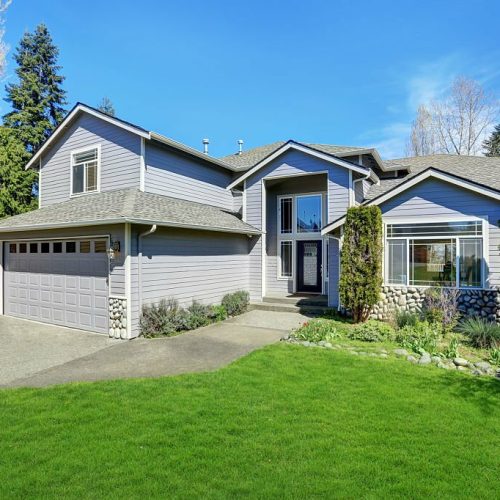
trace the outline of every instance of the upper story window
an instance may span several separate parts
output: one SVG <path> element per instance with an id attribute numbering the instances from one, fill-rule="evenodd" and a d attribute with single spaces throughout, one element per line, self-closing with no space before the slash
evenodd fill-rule
<path id="1" fill-rule="evenodd" d="M 297 229 L 297 233 L 316 233 L 321 231 L 322 223 L 322 195 L 305 195 L 296 197 L 296 207 Z"/>
<path id="2" fill-rule="evenodd" d="M 292 233 L 293 229 L 293 199 L 290 197 L 285 197 L 280 199 L 280 230 L 281 234 L 288 234 Z"/>
<path id="3" fill-rule="evenodd" d="M 99 147 L 93 147 L 88 149 L 71 153 L 72 183 L 72 194 L 78 194 L 97 191 L 98 189 L 99 161 Z"/>
<path id="4" fill-rule="evenodd" d="M 386 230 L 386 283 L 394 285 L 429 286 L 441 286 L 467 288 L 478 288 L 483 286 L 484 278 L 483 264 L 484 260 L 483 228 L 482 221 L 475 221 L 430 223 L 424 224 L 388 224 Z"/>

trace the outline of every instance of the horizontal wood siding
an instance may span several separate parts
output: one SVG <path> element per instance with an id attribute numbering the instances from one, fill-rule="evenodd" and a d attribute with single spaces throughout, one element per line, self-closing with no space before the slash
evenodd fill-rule
<path id="1" fill-rule="evenodd" d="M 292 150 L 285 153 L 257 172 L 246 181 L 247 188 L 246 197 L 246 209 L 247 221 L 262 230 L 261 198 L 262 183 L 263 179 L 270 180 L 288 176 L 292 177 L 323 172 L 327 173 L 327 219 L 325 223 L 331 222 L 345 214 L 349 203 L 349 170 L 301 152 Z M 260 239 L 251 250 L 250 259 L 250 289 L 254 300 L 260 300 L 262 292 L 262 264 Z M 288 289 L 288 282 L 278 283 L 279 280 L 269 281 L 271 272 L 276 278 L 276 260 L 266 258 L 266 287 L 271 286 L 269 292 Z M 271 238 L 271 243 L 265 247 L 272 246 L 272 230 L 268 230 L 267 239 Z M 276 215 L 269 214 L 266 219 L 268 220 Z M 303 192 L 308 192 L 304 187 Z"/>
<path id="2" fill-rule="evenodd" d="M 147 143 L 146 148 L 146 162 L 145 191 L 220 207 L 233 212 L 234 202 L 232 192 L 225 189 L 232 179 L 231 173 L 213 166 L 205 165 L 201 162 L 173 152 L 165 148 Z"/>
<path id="3" fill-rule="evenodd" d="M 70 198 L 70 191 L 71 151 L 99 144 L 101 145 L 101 170 L 100 175 L 101 191 L 135 187 L 139 188 L 140 174 L 140 141 L 139 137 L 114 125 L 87 114 L 81 114 L 71 126 L 56 142 L 42 159 L 41 192 L 41 207 L 64 201 Z"/>
<path id="4" fill-rule="evenodd" d="M 182 306 L 189 306 L 194 299 L 206 304 L 219 303 L 225 294 L 239 290 L 249 290 L 248 262 L 249 238 L 245 236 L 211 232 L 169 229 L 162 229 L 143 239 L 142 275 L 143 283 L 142 295 L 144 304 L 156 302 L 163 298 L 176 298 Z M 133 265 L 133 275 L 137 275 L 137 264 Z"/>
<path id="5" fill-rule="evenodd" d="M 489 287 L 500 287 L 500 229 L 497 224 L 500 219 L 500 203 L 491 199 L 449 184 L 439 180 L 429 179 L 421 183 L 381 205 L 385 222 L 389 222 L 391 217 L 403 217 L 409 221 L 417 223 L 425 216 L 456 216 L 458 220 L 462 215 L 482 217 L 487 215 L 489 223 Z"/>

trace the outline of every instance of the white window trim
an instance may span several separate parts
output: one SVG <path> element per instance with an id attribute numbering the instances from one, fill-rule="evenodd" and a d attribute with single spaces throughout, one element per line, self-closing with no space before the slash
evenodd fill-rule
<path id="1" fill-rule="evenodd" d="M 423 218 L 406 218 L 396 217 L 384 219 L 383 228 L 384 242 L 391 240 L 406 240 L 406 267 L 407 271 L 405 284 L 392 284 L 387 281 L 388 261 L 388 253 L 384 248 L 383 269 L 383 286 L 398 288 L 408 287 L 421 288 L 432 288 L 440 285 L 419 285 L 409 284 L 410 278 L 410 252 L 409 250 L 410 240 L 421 240 L 444 239 L 455 240 L 456 250 L 456 268 L 459 269 L 460 250 L 459 239 L 482 239 L 482 263 L 481 270 L 482 274 L 481 279 L 481 286 L 475 287 L 460 286 L 460 277 L 457 271 L 456 284 L 454 287 L 443 287 L 464 290 L 489 290 L 489 278 L 488 274 L 489 264 L 489 229 L 488 216 L 431 216 Z M 472 221 L 482 221 L 482 235 L 455 235 L 427 236 L 423 235 L 413 236 L 402 236 L 387 237 L 387 225 L 396 224 L 422 224 L 438 222 L 469 222 Z"/>
<path id="2" fill-rule="evenodd" d="M 279 280 L 284 280 L 289 281 L 287 280 L 293 279 L 294 273 L 294 260 L 295 248 L 294 241 L 290 239 L 281 239 L 278 244 L 277 272 L 278 276 L 277 276 Z M 291 243 L 291 255 L 292 259 L 291 268 L 291 276 L 284 276 L 281 272 L 282 268 L 281 245 L 284 243 Z"/>
<path id="3" fill-rule="evenodd" d="M 277 260 L 276 273 L 276 279 L 279 281 L 293 281 L 293 290 L 295 293 L 297 286 L 296 280 L 297 252 L 297 241 L 305 240 L 308 241 L 323 241 L 322 250 L 322 294 L 326 288 L 325 282 L 328 278 L 324 270 L 326 265 L 325 242 L 325 238 L 321 234 L 321 230 L 314 233 L 297 233 L 296 208 L 296 199 L 302 197 L 317 195 L 321 195 L 321 213 L 322 221 L 328 217 L 328 209 L 327 204 L 329 195 L 325 192 L 313 192 L 293 194 L 285 194 L 277 196 L 277 206 L 276 210 L 277 222 L 276 230 L 277 234 L 276 253 Z M 292 241 L 292 277 L 283 277 L 281 274 L 281 241 Z M 292 199 L 292 233 L 281 233 L 281 199 L 288 199 Z"/>
<path id="4" fill-rule="evenodd" d="M 89 194 L 98 193 L 101 191 L 101 145 L 102 144 L 98 143 L 70 151 L 70 198 L 82 196 Z M 85 191 L 86 177 L 84 173 L 84 191 L 80 193 L 73 193 L 73 168 L 75 164 L 74 161 L 74 156 L 81 153 L 88 151 L 96 148 L 97 152 L 97 185 L 96 190 L 89 191 Z"/>

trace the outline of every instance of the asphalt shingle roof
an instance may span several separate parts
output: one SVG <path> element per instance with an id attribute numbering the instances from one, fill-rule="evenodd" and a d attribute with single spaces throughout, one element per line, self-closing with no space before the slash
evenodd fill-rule
<path id="1" fill-rule="evenodd" d="M 381 179 L 380 184 L 371 186 L 365 199 L 370 200 L 383 194 L 424 171 L 428 168 L 433 167 L 442 171 L 500 191 L 500 157 L 465 156 L 436 154 L 434 155 L 387 160 L 383 163 L 390 167 L 411 167 L 410 174 L 398 179 Z"/>
<path id="2" fill-rule="evenodd" d="M 234 213 L 213 206 L 151 193 L 147 193 L 134 189 L 122 189 L 81 196 L 26 213 L 6 218 L 0 220 L 0 232 L 6 231 L 63 226 L 82 226 L 100 223 L 141 222 L 176 227 L 184 227 L 249 234 L 256 234 L 261 233 L 258 229 L 244 222 Z"/>
<path id="3" fill-rule="evenodd" d="M 236 153 L 228 156 L 222 157 L 221 161 L 231 166 L 237 170 L 242 171 L 248 170 L 265 158 L 284 145 L 287 141 L 278 141 L 273 143 L 258 147 L 245 151 L 240 154 Z M 343 155 L 351 152 L 355 155 L 357 151 L 367 149 L 360 147 L 305 143 L 299 143 L 325 153 L 332 155 Z"/>

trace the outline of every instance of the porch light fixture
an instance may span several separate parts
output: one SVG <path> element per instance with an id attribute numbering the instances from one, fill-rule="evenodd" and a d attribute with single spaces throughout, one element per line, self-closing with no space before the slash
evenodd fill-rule
<path id="1" fill-rule="evenodd" d="M 114 260 L 120 252 L 120 240 L 116 240 L 111 242 L 111 245 L 107 252 L 110 260 Z"/>

